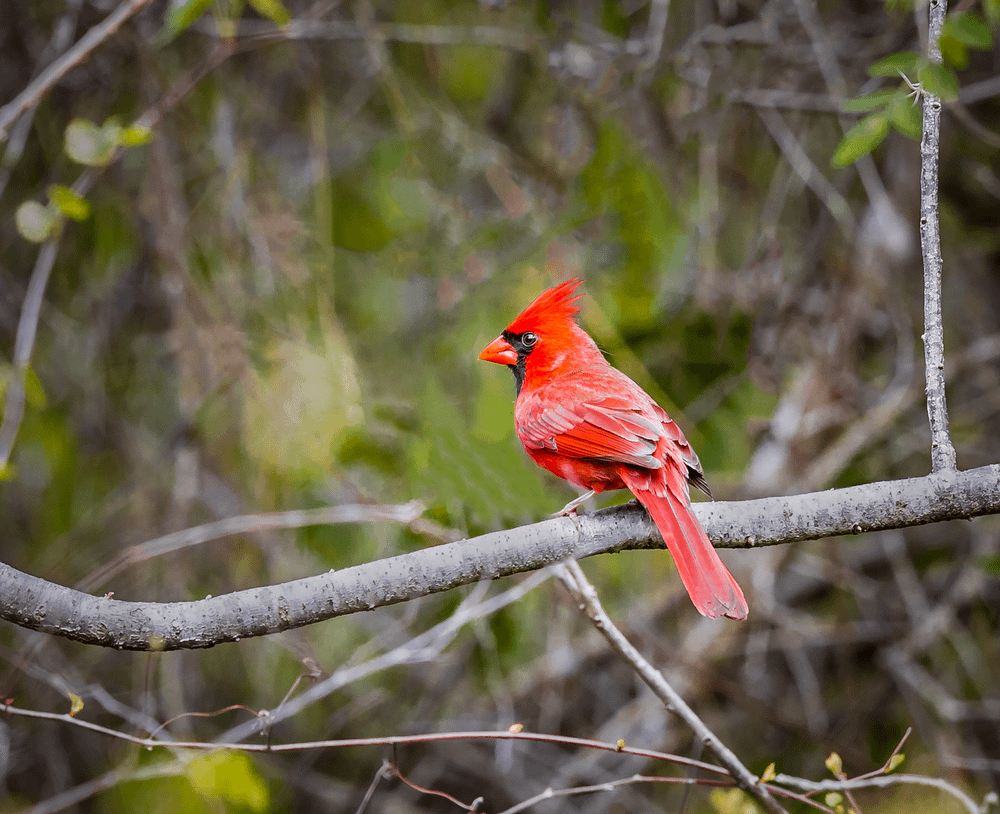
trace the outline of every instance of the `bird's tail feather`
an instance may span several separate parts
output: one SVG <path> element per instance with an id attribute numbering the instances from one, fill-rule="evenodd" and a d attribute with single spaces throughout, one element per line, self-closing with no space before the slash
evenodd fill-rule
<path id="1" fill-rule="evenodd" d="M 717 552 L 688 506 L 683 504 L 672 495 L 658 496 L 647 488 L 632 488 L 633 492 L 641 504 L 647 509 L 673 557 L 683 584 L 697 610 L 705 616 L 716 618 L 720 616 L 741 620 L 748 616 L 748 608 L 742 590 L 721 560 Z"/>

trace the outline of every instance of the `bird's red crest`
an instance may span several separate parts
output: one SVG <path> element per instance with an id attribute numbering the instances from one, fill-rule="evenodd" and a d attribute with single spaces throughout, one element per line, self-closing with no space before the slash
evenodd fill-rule
<path id="1" fill-rule="evenodd" d="M 583 294 L 573 294 L 582 283 L 582 278 L 574 278 L 541 293 L 507 328 L 515 334 L 530 330 L 536 331 L 547 326 L 553 326 L 573 321 L 580 308 L 575 303 L 582 298 Z"/>

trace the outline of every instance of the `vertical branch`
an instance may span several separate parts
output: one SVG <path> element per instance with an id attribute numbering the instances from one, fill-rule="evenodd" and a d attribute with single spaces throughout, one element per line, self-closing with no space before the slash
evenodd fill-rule
<path id="1" fill-rule="evenodd" d="M 7 388 L 2 421 L 0 425 L 0 473 L 7 467 L 24 412 L 26 397 L 26 382 L 45 290 L 58 250 L 58 237 L 52 237 L 45 241 L 40 248 L 28 286 L 16 334 L 13 358 L 13 374 Z"/>
<path id="2" fill-rule="evenodd" d="M 931 463 L 933 472 L 956 470 L 956 453 L 950 437 L 945 392 L 942 304 L 942 262 L 938 210 L 938 171 L 941 101 L 939 97 L 925 92 L 923 96 L 923 132 L 920 145 L 921 163 L 920 188 L 920 232 L 924 271 L 924 344 L 927 406 L 931 435 Z M 940 63 L 942 59 L 939 41 L 947 7 L 947 0 L 929 0 L 928 56 L 932 62 Z"/>
<path id="3" fill-rule="evenodd" d="M 788 814 L 762 783 L 716 735 L 705 724 L 666 680 L 662 674 L 643 657 L 614 624 L 601 605 L 596 591 L 574 558 L 551 567 L 577 601 L 581 609 L 591 620 L 613 649 L 640 677 L 652 689 L 656 696 L 690 728 L 698 740 L 711 751 L 743 790 L 755 799 L 763 809 L 771 814 Z"/>

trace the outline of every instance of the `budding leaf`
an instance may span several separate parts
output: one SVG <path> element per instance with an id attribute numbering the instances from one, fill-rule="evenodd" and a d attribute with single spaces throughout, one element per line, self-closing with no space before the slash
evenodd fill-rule
<path id="1" fill-rule="evenodd" d="M 89 217 L 90 211 L 90 205 L 87 200 L 70 188 L 62 185 L 51 185 L 48 189 L 49 198 L 66 217 L 76 221 L 82 221 Z"/>
<path id="2" fill-rule="evenodd" d="M 53 210 L 34 201 L 26 201 L 20 205 L 16 213 L 15 219 L 18 232 L 26 239 L 32 242 L 39 243 L 44 241 L 50 237 L 58 221 L 58 217 Z"/>
<path id="3" fill-rule="evenodd" d="M 87 166 L 102 166 L 108 163 L 112 157 L 115 145 L 113 140 L 109 141 L 106 128 L 97 126 L 94 122 L 82 119 L 75 119 L 66 127 L 64 148 L 66 153 L 72 160 Z"/>
<path id="4" fill-rule="evenodd" d="M 152 138 L 152 132 L 149 128 L 134 124 L 122 129 L 118 137 L 118 144 L 125 146 L 138 146 L 148 143 Z"/>

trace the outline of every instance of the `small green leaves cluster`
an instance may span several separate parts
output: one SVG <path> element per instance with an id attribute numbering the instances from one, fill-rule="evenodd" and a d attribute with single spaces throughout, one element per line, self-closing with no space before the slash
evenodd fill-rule
<path id="1" fill-rule="evenodd" d="M 922 94 L 931 94 L 946 102 L 958 100 L 959 87 L 956 72 L 968 66 L 970 49 L 987 50 L 992 49 L 993 39 L 990 29 L 982 18 L 971 12 L 956 12 L 945 21 L 939 41 L 943 63 L 934 63 L 926 56 L 911 50 L 891 54 L 869 66 L 868 73 L 873 77 L 902 78 L 898 87 L 883 88 L 848 101 L 842 106 L 845 112 L 868 113 L 844 135 L 834 152 L 831 163 L 841 169 L 873 151 L 893 128 L 908 138 L 920 138 L 922 123 L 920 109 L 916 104 Z"/>
<path id="2" fill-rule="evenodd" d="M 205 13 L 213 4 L 213 0 L 184 0 L 184 2 L 172 4 L 165 22 L 162 39 L 169 41 L 189 27 Z M 280 0 L 249 0 L 249 4 L 256 13 L 279 26 L 287 25 L 292 18 Z M 221 13 L 216 15 L 220 31 L 233 28 L 232 21 L 238 20 L 242 13 L 245 4 L 241 2 L 222 3 Z"/>
<path id="3" fill-rule="evenodd" d="M 151 139 L 151 130 L 140 125 L 121 126 L 113 117 L 100 126 L 88 120 L 76 119 L 70 122 L 65 131 L 64 150 L 68 157 L 77 163 L 93 167 L 102 167 L 111 162 L 117 149 L 145 144 Z M 48 204 L 44 205 L 35 201 L 26 201 L 18 208 L 15 218 L 18 230 L 22 237 L 32 242 L 40 243 L 53 236 L 66 218 L 77 221 L 84 221 L 90 215 L 90 206 L 86 199 L 73 188 L 58 184 L 52 184 L 47 188 Z"/>
<path id="4" fill-rule="evenodd" d="M 65 131 L 64 150 L 73 161 L 90 167 L 101 167 L 110 164 L 119 148 L 140 145 L 149 141 L 151 134 L 148 129 L 138 125 L 122 126 L 114 119 L 109 119 L 102 125 L 83 119 L 74 119 Z M 27 240 L 40 243 L 55 235 L 66 218 L 78 221 L 86 220 L 90 213 L 90 205 L 75 189 L 61 185 L 52 185 L 47 189 L 49 201 L 46 205 L 33 201 L 24 202 L 17 210 L 16 223 L 19 233 Z M 213 5 L 212 0 L 185 0 L 171 6 L 165 21 L 162 39 L 168 41 L 189 27 Z M 288 24 L 291 19 L 281 0 L 249 0 L 249 4 L 256 13 L 280 26 Z M 237 20 L 242 13 L 246 4 L 241 0 L 223 4 L 227 20 Z"/>

